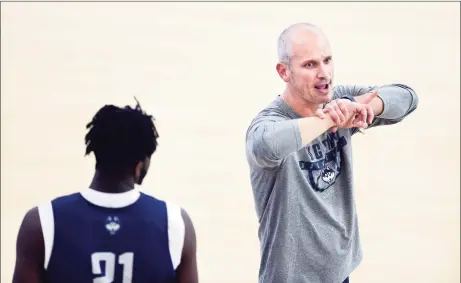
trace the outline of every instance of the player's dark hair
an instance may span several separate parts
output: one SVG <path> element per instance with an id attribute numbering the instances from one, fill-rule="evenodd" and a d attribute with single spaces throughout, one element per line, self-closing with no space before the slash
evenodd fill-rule
<path id="1" fill-rule="evenodd" d="M 108 174 L 120 174 L 133 172 L 137 163 L 152 155 L 155 151 L 158 145 L 157 140 L 159 136 L 154 123 L 154 119 L 151 115 L 147 115 L 141 108 L 138 101 L 136 100 L 137 104 L 134 109 L 129 106 L 122 108 L 112 105 L 106 105 L 100 109 L 86 127 L 89 130 L 85 137 L 86 149 L 85 156 L 93 152 L 96 159 L 96 169 Z"/>

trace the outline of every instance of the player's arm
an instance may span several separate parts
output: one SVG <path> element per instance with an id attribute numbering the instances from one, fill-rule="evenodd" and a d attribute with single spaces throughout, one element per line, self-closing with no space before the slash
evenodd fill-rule
<path id="1" fill-rule="evenodd" d="M 177 279 L 176 283 L 198 283 L 198 273 L 196 253 L 196 236 L 195 229 L 191 220 L 189 216 L 185 210 L 181 208 L 182 219 L 183 217 L 185 228 L 185 232 L 184 243 L 182 252 L 181 261 L 176 271 L 177 275 Z"/>
<path id="2" fill-rule="evenodd" d="M 44 244 L 38 209 L 37 207 L 36 207 L 27 212 L 21 224 L 18 234 L 16 248 L 16 259 L 13 277 L 13 283 L 44 283 L 42 276 L 44 271 Z"/>
<path id="3" fill-rule="evenodd" d="M 401 84 L 388 84 L 390 85 L 374 86 L 342 85 L 335 86 L 335 95 L 340 97 L 346 95 L 353 96 L 357 102 L 361 103 L 369 97 L 373 90 L 378 90 L 378 95 L 370 103 L 374 113 L 375 119 L 369 127 L 394 124 L 400 122 L 417 108 L 418 104 L 418 97 L 415 91 L 409 86 Z"/>

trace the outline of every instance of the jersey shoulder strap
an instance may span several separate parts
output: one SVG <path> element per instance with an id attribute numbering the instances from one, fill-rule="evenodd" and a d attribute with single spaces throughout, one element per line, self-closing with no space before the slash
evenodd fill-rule
<path id="1" fill-rule="evenodd" d="M 51 201 L 46 201 L 48 202 L 43 203 L 38 206 L 38 210 L 40 221 L 44 242 L 45 257 L 44 260 L 44 269 L 46 270 L 48 266 L 50 260 L 51 254 L 53 248 L 55 228 L 54 221 L 54 215 Z"/>
<path id="2" fill-rule="evenodd" d="M 168 233 L 169 251 L 174 270 L 178 267 L 181 261 L 182 253 L 184 244 L 185 234 L 185 224 L 182 215 L 182 210 L 180 206 L 170 201 L 162 200 L 166 204 L 168 224 Z M 156 199 L 156 198 L 146 194 L 144 194 L 148 197 Z"/>

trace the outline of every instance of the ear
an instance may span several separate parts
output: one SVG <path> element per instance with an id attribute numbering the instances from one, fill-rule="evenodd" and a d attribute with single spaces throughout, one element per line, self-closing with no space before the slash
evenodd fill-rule
<path id="1" fill-rule="evenodd" d="M 142 169 L 144 165 L 144 162 L 143 161 L 139 161 L 136 166 L 135 169 L 135 170 L 134 174 L 135 180 L 139 180 L 140 176 L 141 178 L 142 173 Z"/>
<path id="2" fill-rule="evenodd" d="M 279 63 L 276 65 L 276 69 L 279 75 L 282 79 L 285 82 L 289 82 L 290 78 L 290 71 L 285 63 Z"/>

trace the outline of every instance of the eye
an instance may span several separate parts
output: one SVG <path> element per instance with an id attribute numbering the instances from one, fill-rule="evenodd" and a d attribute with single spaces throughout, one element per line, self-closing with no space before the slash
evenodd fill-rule
<path id="1" fill-rule="evenodd" d="M 316 63 L 315 65 L 315 62 L 308 62 L 303 66 L 310 68 L 315 67 Z"/>
<path id="2" fill-rule="evenodd" d="M 329 57 L 325 59 L 324 62 L 325 64 L 329 64 L 331 62 L 332 58 L 330 57 Z"/>

